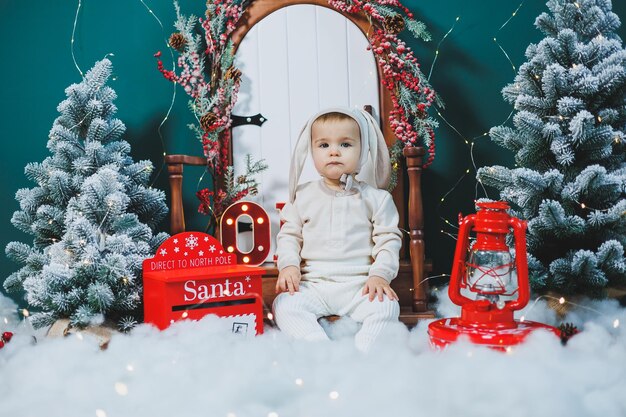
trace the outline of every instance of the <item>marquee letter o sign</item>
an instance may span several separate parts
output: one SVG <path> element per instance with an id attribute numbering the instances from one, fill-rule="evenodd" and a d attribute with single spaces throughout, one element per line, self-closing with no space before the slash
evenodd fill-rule
<path id="1" fill-rule="evenodd" d="M 236 254 L 238 264 L 257 266 L 263 263 L 269 254 L 271 241 L 269 216 L 261 206 L 255 203 L 247 201 L 241 201 L 233 204 L 226 209 L 222 215 L 220 224 L 221 238 L 222 245 L 227 252 Z M 253 235 L 253 249 L 249 252 L 245 253 L 240 250 L 237 244 L 237 222 L 239 217 L 244 215 L 250 216 L 253 221 L 252 231 Z"/>

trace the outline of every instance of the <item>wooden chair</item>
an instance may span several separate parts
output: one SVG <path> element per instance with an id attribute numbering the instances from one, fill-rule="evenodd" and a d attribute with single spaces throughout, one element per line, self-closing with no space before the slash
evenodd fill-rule
<path id="1" fill-rule="evenodd" d="M 426 274 L 432 270 L 430 263 L 425 260 L 423 227 L 424 223 L 422 201 L 421 180 L 422 160 L 425 153 L 424 148 L 414 147 L 403 150 L 405 159 L 401 164 L 398 184 L 392 194 L 400 215 L 400 228 L 408 231 L 408 235 L 404 240 L 401 255 L 400 269 L 397 278 L 392 281 L 392 286 L 399 296 L 401 308 L 400 319 L 408 326 L 414 326 L 419 319 L 435 317 L 428 305 L 428 286 L 425 280 Z M 171 233 L 178 233 L 185 230 L 185 221 L 182 190 L 183 170 L 184 165 L 199 166 L 207 165 L 204 157 L 184 155 L 167 155 L 165 159 L 168 166 L 171 197 L 170 211 L 171 223 Z M 251 28 L 262 19 L 280 8 L 292 5 L 307 4 L 328 7 L 326 0 L 255 0 L 248 7 L 237 28 L 231 35 L 236 48 Z M 379 67 L 379 107 L 383 133 L 389 147 L 397 140 L 386 122 L 393 107 L 389 91 L 380 83 L 381 71 Z M 264 276 L 263 293 L 264 302 L 270 307 L 276 294 L 274 290 L 278 272 L 273 263 L 261 265 L 267 270 Z M 343 15 L 360 28 L 364 35 L 370 28 L 370 24 L 364 16 Z M 230 156 L 232 164 L 232 151 Z"/>

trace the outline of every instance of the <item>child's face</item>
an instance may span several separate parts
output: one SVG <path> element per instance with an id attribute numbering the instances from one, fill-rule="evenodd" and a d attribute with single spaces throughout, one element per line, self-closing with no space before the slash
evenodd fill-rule
<path id="1" fill-rule="evenodd" d="M 342 174 L 351 174 L 357 171 L 361 153 L 360 132 L 357 122 L 352 119 L 345 120 L 325 121 L 316 121 L 312 126 L 312 156 L 314 163 L 316 169 L 321 176 L 329 180 L 338 181 Z"/>

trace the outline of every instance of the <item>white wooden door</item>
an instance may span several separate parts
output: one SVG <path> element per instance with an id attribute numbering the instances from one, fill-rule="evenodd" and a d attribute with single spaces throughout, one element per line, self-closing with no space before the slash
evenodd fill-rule
<path id="1" fill-rule="evenodd" d="M 271 217 L 272 247 L 268 260 L 272 259 L 275 248 L 275 237 L 279 228 L 279 217 L 275 204 L 288 201 L 289 168 L 292 150 L 303 126 L 313 114 L 324 108 L 335 106 L 362 107 L 370 104 L 373 108 L 375 117 L 379 118 L 379 96 L 376 64 L 372 52 L 367 50 L 368 41 L 358 27 L 340 14 L 327 8 L 313 5 L 297 5 L 283 8 L 269 15 L 252 28 L 242 41 L 236 55 L 235 64 L 242 72 L 242 81 L 238 98 L 233 114 L 243 116 L 262 114 L 267 120 L 262 126 L 246 125 L 233 128 L 233 162 L 236 176 L 245 172 L 245 155 L 250 154 L 256 159 L 265 159 L 269 167 L 259 178 L 260 185 L 258 195 L 248 199 L 262 205 Z M 319 178 L 309 157 L 300 180 L 301 183 Z"/>

